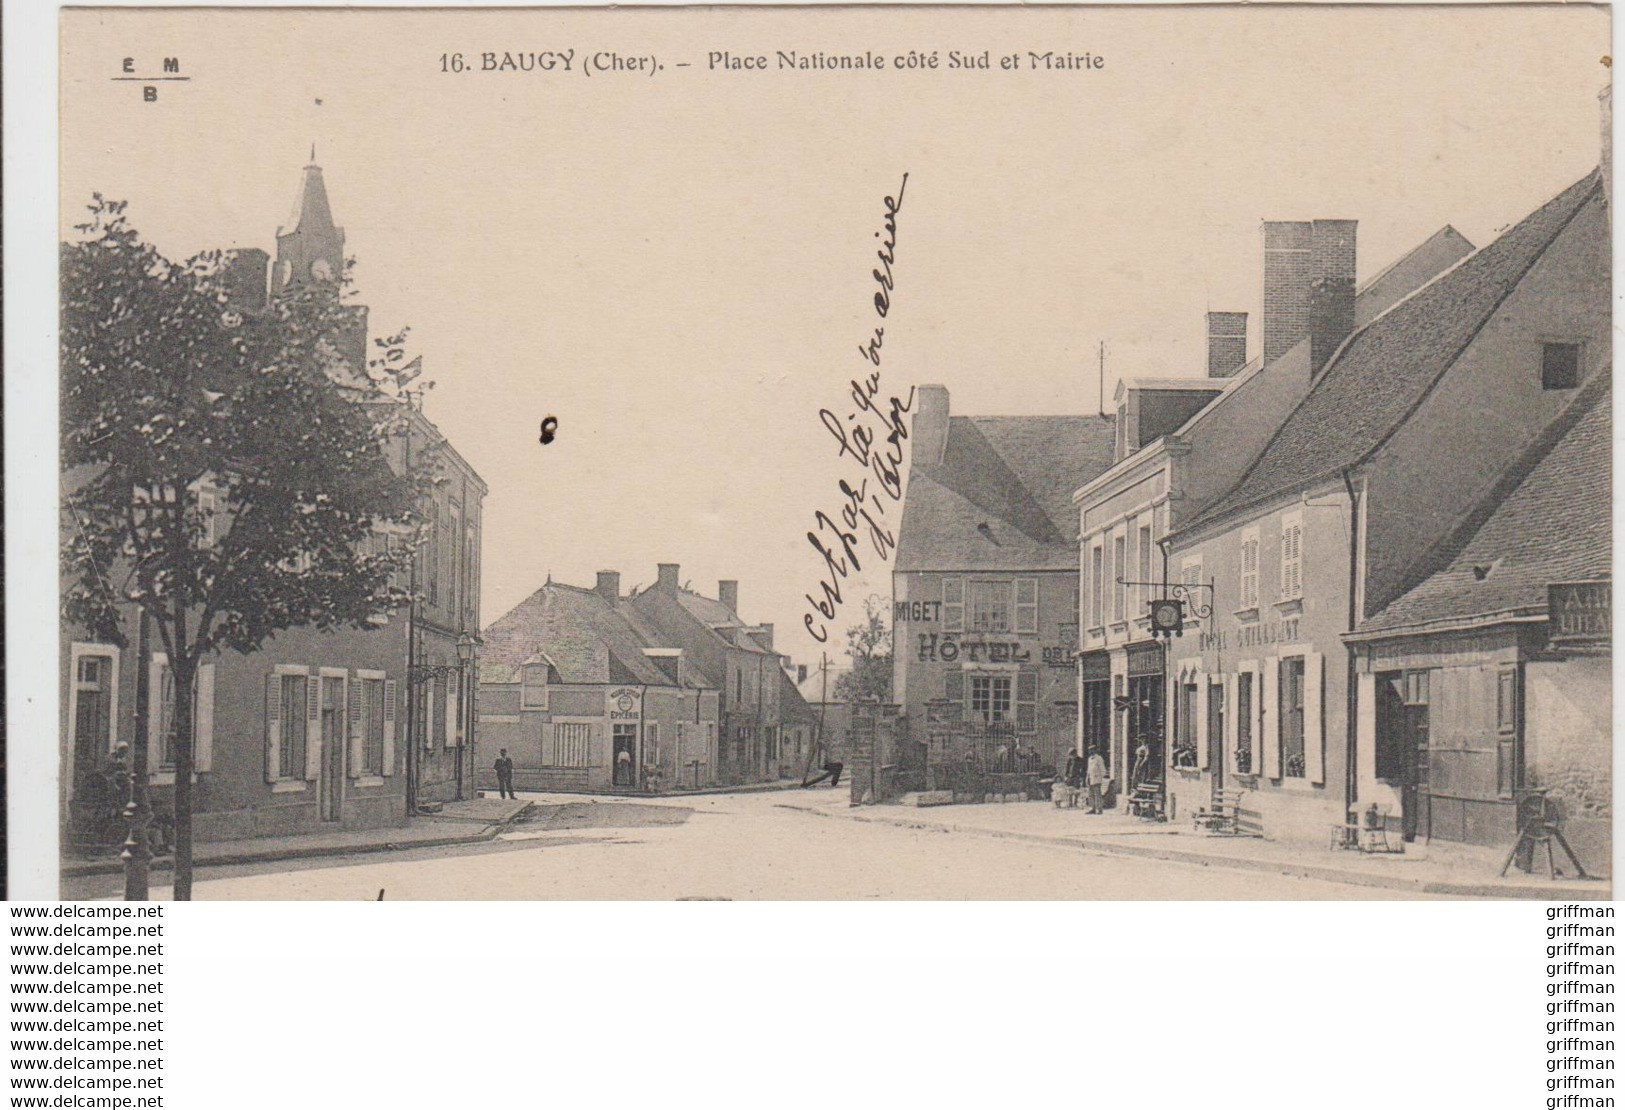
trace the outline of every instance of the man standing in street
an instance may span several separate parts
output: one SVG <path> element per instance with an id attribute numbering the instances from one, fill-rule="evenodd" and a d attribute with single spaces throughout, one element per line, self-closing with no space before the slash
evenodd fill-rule
<path id="1" fill-rule="evenodd" d="M 1103 814 L 1103 791 L 1106 778 L 1106 765 L 1099 748 L 1091 748 L 1087 763 L 1086 773 L 1088 796 L 1088 814 Z"/>
<path id="2" fill-rule="evenodd" d="M 508 755 L 507 749 L 501 749 L 499 756 L 494 765 L 499 785 L 499 798 L 514 799 L 515 795 L 513 785 L 513 762 Z"/>

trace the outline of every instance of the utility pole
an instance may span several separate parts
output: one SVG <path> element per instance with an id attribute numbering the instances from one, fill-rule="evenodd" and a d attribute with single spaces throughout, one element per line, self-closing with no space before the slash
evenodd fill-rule
<path id="1" fill-rule="evenodd" d="M 1097 409 L 1098 413 L 1102 418 L 1106 415 L 1104 405 L 1104 365 L 1106 350 L 1106 344 L 1102 339 L 1099 343 L 1098 351 L 1099 365 L 1097 379 L 1098 392 Z"/>

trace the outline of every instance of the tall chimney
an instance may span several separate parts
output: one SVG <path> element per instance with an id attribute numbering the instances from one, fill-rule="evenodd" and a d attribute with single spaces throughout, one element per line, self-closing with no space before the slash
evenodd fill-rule
<path id="1" fill-rule="evenodd" d="M 1208 377 L 1213 378 L 1229 378 L 1238 372 L 1246 363 L 1247 312 L 1221 312 L 1211 311 L 1207 313 L 1208 333 Z"/>
<path id="2" fill-rule="evenodd" d="M 914 459 L 923 465 L 936 466 L 942 463 L 945 453 L 949 422 L 949 391 L 944 385 L 926 385 L 916 388 L 916 409 L 913 419 Z"/>
<path id="3" fill-rule="evenodd" d="M 805 683 L 808 673 L 808 667 L 804 664 L 798 664 L 796 669 L 797 673 L 797 677 L 796 681 L 798 686 Z"/>
<path id="4" fill-rule="evenodd" d="M 765 641 L 765 645 L 768 649 L 772 650 L 774 646 L 774 624 L 765 622 L 757 626 L 761 631 L 761 638 Z"/>
<path id="5" fill-rule="evenodd" d="M 618 601 L 620 596 L 620 574 L 615 571 L 604 570 L 597 572 L 596 593 L 612 605 Z"/>
<path id="6" fill-rule="evenodd" d="M 679 589 L 679 565 L 674 563 L 659 563 L 657 567 L 657 588 L 667 592 L 674 593 Z"/>
<path id="7" fill-rule="evenodd" d="M 1263 226 L 1264 279 L 1262 333 L 1262 357 L 1266 365 L 1283 355 L 1308 335 L 1310 290 L 1312 281 L 1311 252 L 1314 225 L 1306 221 L 1265 221 Z"/>
<path id="8" fill-rule="evenodd" d="M 727 609 L 736 614 L 738 613 L 738 580 L 719 580 L 718 585 L 718 598 Z"/>
<path id="9" fill-rule="evenodd" d="M 1353 332 L 1355 316 L 1356 220 L 1314 220 L 1313 225 L 1311 259 L 1313 278 L 1310 294 L 1311 377 L 1318 375 L 1342 343 Z"/>

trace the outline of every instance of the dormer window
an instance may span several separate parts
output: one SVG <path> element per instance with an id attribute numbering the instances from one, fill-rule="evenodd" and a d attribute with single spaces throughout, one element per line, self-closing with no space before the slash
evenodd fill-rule
<path id="1" fill-rule="evenodd" d="M 522 669 L 521 708 L 545 710 L 548 704 L 548 665 L 544 662 L 525 663 Z"/>
<path id="2" fill-rule="evenodd" d="M 1576 343 L 1547 342 L 1542 344 L 1542 386 L 1544 390 L 1564 390 L 1576 388 L 1580 383 L 1580 345 Z"/>

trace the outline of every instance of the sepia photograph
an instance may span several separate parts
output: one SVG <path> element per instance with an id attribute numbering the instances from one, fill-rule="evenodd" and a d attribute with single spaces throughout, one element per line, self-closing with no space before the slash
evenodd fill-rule
<path id="1" fill-rule="evenodd" d="M 65 8 L 60 11 L 57 823 L 60 897 L 77 900 L 1598 900 L 1612 896 L 1611 10 L 1597 5 L 1505 6 L 1302 6 L 481 9 Z"/>

